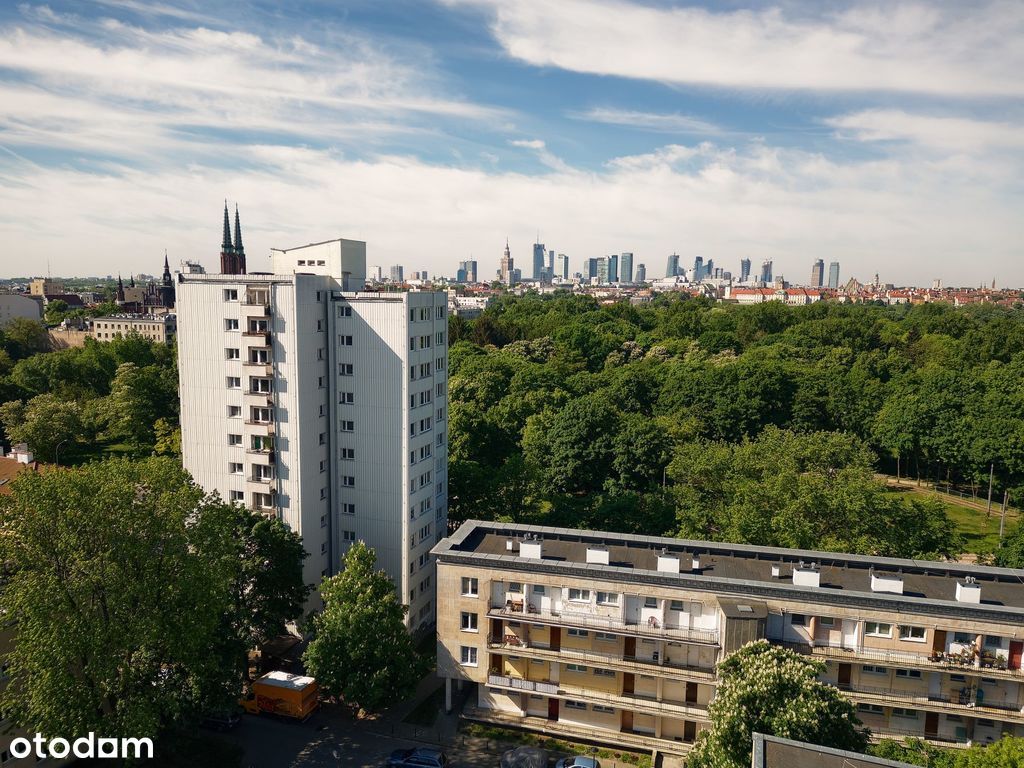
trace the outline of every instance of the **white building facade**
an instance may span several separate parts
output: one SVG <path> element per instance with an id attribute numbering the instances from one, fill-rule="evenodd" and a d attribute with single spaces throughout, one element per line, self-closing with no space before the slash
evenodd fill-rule
<path id="1" fill-rule="evenodd" d="M 281 519 L 302 537 L 306 549 L 305 578 L 312 585 L 340 569 L 342 556 L 359 539 L 377 551 L 378 565 L 390 575 L 409 610 L 410 627 L 434 623 L 434 570 L 430 549 L 447 529 L 447 295 L 433 292 L 365 292 L 365 243 L 337 240 L 272 253 L 273 274 L 224 275 L 180 274 L 178 289 L 178 336 L 183 466 L 206 489 Z"/>

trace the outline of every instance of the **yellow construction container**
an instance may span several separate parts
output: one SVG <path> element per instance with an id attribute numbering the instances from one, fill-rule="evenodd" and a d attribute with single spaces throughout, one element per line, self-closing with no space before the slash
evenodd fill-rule
<path id="1" fill-rule="evenodd" d="M 250 693 L 241 703 L 247 712 L 251 714 L 268 713 L 303 720 L 310 716 L 319 706 L 319 688 L 315 678 L 276 671 L 264 675 L 254 682 Z"/>

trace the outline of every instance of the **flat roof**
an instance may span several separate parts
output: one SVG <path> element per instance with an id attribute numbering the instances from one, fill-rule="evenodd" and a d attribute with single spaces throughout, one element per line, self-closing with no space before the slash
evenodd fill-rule
<path id="1" fill-rule="evenodd" d="M 313 677 L 296 675 L 281 671 L 272 671 L 259 678 L 257 682 L 288 689 L 295 690 L 302 690 L 315 681 Z"/>
<path id="2" fill-rule="evenodd" d="M 725 597 L 734 596 L 795 599 L 821 604 L 856 605 L 972 619 L 985 618 L 1020 623 L 1024 613 L 1024 570 L 955 563 L 890 558 L 581 530 L 468 520 L 451 536 L 438 543 L 433 550 L 441 562 L 450 561 L 511 570 L 561 573 L 630 583 L 649 584 L 712 591 Z M 535 536 L 542 544 L 542 560 L 521 557 L 517 548 L 509 550 L 509 541 L 520 543 Z M 981 590 L 981 604 L 956 601 L 957 586 L 972 577 Z M 871 590 L 872 575 L 902 578 L 903 594 Z M 802 564 L 808 570 L 813 562 L 820 579 L 819 587 L 793 584 L 793 571 Z M 608 548 L 608 565 L 587 563 L 587 549 L 595 545 Z M 658 570 L 658 556 L 667 554 L 680 557 L 679 574 Z M 699 557 L 699 569 L 692 569 L 692 558 Z M 775 565 L 780 575 L 772 574 Z"/>
<path id="3" fill-rule="evenodd" d="M 894 761 L 860 753 L 816 745 L 784 738 L 754 733 L 752 737 L 752 768 L 912 768 L 911 764 Z"/>

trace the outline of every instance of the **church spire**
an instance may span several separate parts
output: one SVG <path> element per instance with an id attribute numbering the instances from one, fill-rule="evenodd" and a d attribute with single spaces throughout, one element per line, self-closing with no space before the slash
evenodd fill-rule
<path id="1" fill-rule="evenodd" d="M 222 254 L 232 253 L 233 249 L 231 237 L 229 211 L 228 210 L 227 201 L 225 200 L 224 208 L 223 223 Z"/>
<path id="2" fill-rule="evenodd" d="M 162 278 L 164 284 L 167 285 L 171 284 L 172 280 L 170 271 L 169 266 L 169 262 L 166 249 L 165 250 L 165 260 Z"/>
<path id="3" fill-rule="evenodd" d="M 242 240 L 238 207 L 236 203 L 234 226 L 234 249 L 237 254 L 244 254 L 244 248 Z"/>

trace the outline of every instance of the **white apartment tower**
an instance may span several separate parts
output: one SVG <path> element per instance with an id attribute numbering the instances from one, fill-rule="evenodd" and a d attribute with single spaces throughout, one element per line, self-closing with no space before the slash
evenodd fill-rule
<path id="1" fill-rule="evenodd" d="M 354 540 L 362 540 L 377 551 L 378 565 L 388 572 L 409 609 L 409 625 L 414 628 L 434 622 L 434 567 L 429 550 L 447 531 L 447 297 L 443 292 L 365 292 L 365 243 L 343 239 L 272 252 L 272 274 L 180 274 L 178 278 L 178 337 L 183 465 L 203 488 L 280 518 L 302 537 L 309 556 L 305 563 L 306 583 L 315 584 L 338 570 L 344 553 Z"/>

